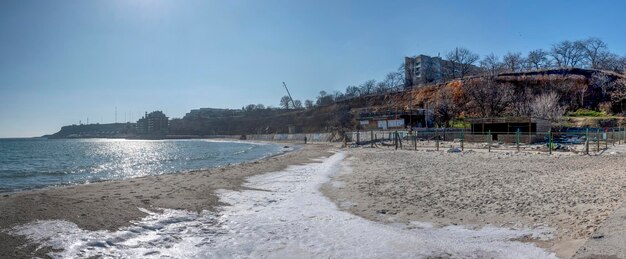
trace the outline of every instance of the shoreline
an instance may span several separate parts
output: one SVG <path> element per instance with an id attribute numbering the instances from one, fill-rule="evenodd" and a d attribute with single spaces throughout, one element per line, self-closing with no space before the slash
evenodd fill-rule
<path id="1" fill-rule="evenodd" d="M 145 217 L 146 213 L 137 208 L 146 208 L 181 209 L 191 211 L 214 210 L 221 205 L 215 193 L 219 189 L 237 190 L 246 188 L 241 186 L 247 177 L 257 174 L 283 170 L 291 165 L 305 163 L 322 156 L 328 156 L 332 144 L 307 144 L 296 150 L 245 163 L 204 170 L 181 173 L 149 176 L 119 180 L 111 180 L 87 184 L 63 186 L 19 192 L 6 196 L 0 196 L 0 230 L 5 230 L 15 226 L 38 220 L 59 219 L 72 222 L 82 229 L 93 230 L 112 230 L 129 225 L 131 221 Z M 22 238 L 15 237 L 0 231 L 0 257 L 21 257 L 44 256 L 47 249 L 37 249 L 36 244 L 29 244 Z"/>
<path id="2" fill-rule="evenodd" d="M 207 168 L 191 169 L 152 175 L 117 179 L 103 179 L 92 181 L 77 183 L 67 183 L 56 185 L 45 186 L 19 190 L 13 190 L 4 192 L 0 190 L 0 197 L 7 197 L 16 194 L 27 192 L 51 190 L 51 189 L 99 183 L 110 181 L 135 179 L 145 177 L 166 175 L 175 174 L 183 174 L 204 171 L 249 163 L 257 162 L 269 158 L 282 155 L 287 153 L 296 151 L 301 148 L 302 145 L 298 143 L 288 142 L 279 143 L 281 142 L 259 141 L 253 141 L 230 139 L 214 138 L 216 139 L 204 139 L 209 142 L 245 143 L 253 145 L 257 145 L 274 144 L 280 148 L 278 152 L 265 155 L 256 159 L 244 161 L 236 163 L 231 163 Z M 172 140 L 204 140 L 202 139 L 171 139 Z M 280 147 L 285 144 L 292 144 L 285 150 L 285 146 Z M 114 139 L 112 138 L 99 138 L 102 139 Z M 171 140 L 169 139 L 163 139 L 166 140 Z"/>

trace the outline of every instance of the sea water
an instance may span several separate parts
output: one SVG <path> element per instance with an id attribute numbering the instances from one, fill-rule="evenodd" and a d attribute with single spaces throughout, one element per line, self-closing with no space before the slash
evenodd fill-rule
<path id="1" fill-rule="evenodd" d="M 104 139 L 0 139 L 0 193 L 71 184 L 78 184 L 105 180 L 131 178 L 151 175 L 166 174 L 211 168 L 260 159 L 285 151 L 281 145 L 232 141 L 192 140 L 140 140 Z"/>

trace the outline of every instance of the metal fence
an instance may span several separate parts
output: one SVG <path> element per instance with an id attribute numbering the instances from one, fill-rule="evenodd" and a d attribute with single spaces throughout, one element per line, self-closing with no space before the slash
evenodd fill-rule
<path id="1" fill-rule="evenodd" d="M 451 152 L 457 152 L 469 149 L 504 150 L 557 152 L 596 153 L 604 151 L 610 146 L 623 143 L 626 139 L 626 130 L 622 128 L 579 128 L 571 129 L 557 130 L 545 132 L 496 132 L 475 133 L 465 129 L 437 129 L 410 131 L 364 131 L 347 133 L 347 138 L 353 145 L 377 147 L 381 146 L 399 149 L 412 149 L 447 150 Z"/>

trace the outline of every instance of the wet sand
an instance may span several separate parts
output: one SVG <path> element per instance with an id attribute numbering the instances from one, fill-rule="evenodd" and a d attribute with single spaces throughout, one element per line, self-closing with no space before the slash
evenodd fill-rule
<path id="1" fill-rule="evenodd" d="M 7 229 L 37 220 L 45 220 L 60 219 L 70 221 L 87 230 L 113 230 L 129 225 L 131 220 L 138 220 L 147 215 L 137 208 L 158 209 L 156 208 L 179 209 L 193 211 L 212 210 L 221 205 L 215 193 L 217 189 L 237 190 L 243 188 L 242 184 L 247 177 L 261 173 L 279 171 L 290 165 L 308 163 L 312 159 L 330 155 L 329 150 L 331 146 L 324 144 L 311 144 L 292 152 L 254 162 L 202 171 L 110 181 L 24 192 L 0 196 L 0 230 Z M 9 235 L 0 231 L 0 254 L 0 258 L 30 258 L 34 256 L 46 257 L 47 248 L 38 249 L 38 244 L 29 244 L 22 238 Z"/>
<path id="2" fill-rule="evenodd" d="M 335 200 L 340 208 L 368 219 L 388 223 L 432 222 L 440 226 L 452 225 L 499 226 L 542 226 L 554 229 L 554 239 L 548 242 L 527 240 L 555 252 L 561 258 L 570 258 L 576 251 L 626 198 L 626 154 L 609 152 L 599 156 L 574 155 L 570 153 L 553 155 L 528 153 L 473 151 L 458 153 L 423 151 L 394 150 L 389 148 L 353 148 L 348 151 L 347 162 L 352 169 L 336 176 L 323 189 L 325 194 Z"/>

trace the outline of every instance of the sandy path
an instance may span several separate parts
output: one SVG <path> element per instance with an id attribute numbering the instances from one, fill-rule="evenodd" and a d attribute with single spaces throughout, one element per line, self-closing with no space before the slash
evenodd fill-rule
<path id="1" fill-rule="evenodd" d="M 626 161 L 623 154 L 604 155 L 595 157 L 572 155 L 559 156 L 535 155 L 527 153 L 499 152 L 494 153 L 478 152 L 456 153 L 417 151 L 398 151 L 382 148 L 356 148 L 350 150 L 348 161 L 353 168 L 351 173 L 336 176 L 333 183 L 324 188 L 325 193 L 337 201 L 343 209 L 372 220 L 405 223 L 416 220 L 436 223 L 440 225 L 474 224 L 480 226 L 491 224 L 498 226 L 547 226 L 555 229 L 556 239 L 550 242 L 537 242 L 543 246 L 549 248 L 561 257 L 569 257 L 617 207 L 623 203 L 626 192 Z"/>
<path id="2" fill-rule="evenodd" d="M 131 225 L 130 220 L 137 220 L 147 216 L 146 212 L 137 208 L 158 208 L 181 209 L 193 211 L 212 210 L 221 205 L 215 193 L 216 189 L 240 189 L 246 177 L 260 173 L 282 170 L 289 165 L 309 162 L 310 159 L 328 155 L 329 145 L 307 145 L 301 150 L 266 159 L 260 162 L 250 163 L 205 171 L 187 173 L 145 177 L 125 180 L 109 181 L 90 184 L 48 189 L 0 196 L 0 230 L 31 222 L 35 220 L 66 220 L 76 224 L 79 228 L 87 230 L 112 230 Z M 36 245 L 28 245 L 23 238 L 11 236 L 0 231 L 0 258 L 14 258 L 40 256 L 50 250 L 42 249 L 35 253 Z"/>

